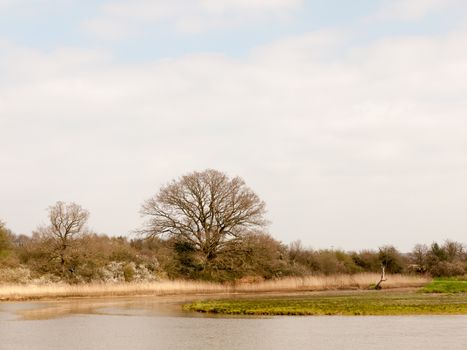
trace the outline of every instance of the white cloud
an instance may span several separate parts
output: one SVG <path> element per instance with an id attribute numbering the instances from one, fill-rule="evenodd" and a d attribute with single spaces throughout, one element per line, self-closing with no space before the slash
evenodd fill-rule
<path id="1" fill-rule="evenodd" d="M 13 2 L 13 0 L 0 0 L 0 8 L 10 6 Z"/>
<path id="2" fill-rule="evenodd" d="M 201 7 L 209 11 L 218 12 L 229 12 L 234 10 L 249 11 L 288 11 L 299 8 L 303 0 L 200 0 Z"/>
<path id="3" fill-rule="evenodd" d="M 112 1 L 102 6 L 102 14 L 83 23 L 83 28 L 90 33 L 100 38 L 107 39 L 116 39 L 136 34 L 144 30 L 145 25 L 152 24 L 165 24 L 174 29 L 183 32 L 200 32 L 212 29 L 220 29 L 233 28 L 247 24 L 275 20 L 282 20 L 287 18 L 291 12 L 300 8 L 302 0 L 234 0 L 196 0 L 188 2 L 184 0 L 138 0 L 126 1 Z"/>
<path id="4" fill-rule="evenodd" d="M 335 56 L 335 49 L 339 49 L 343 41 L 347 37 L 344 33 L 333 30 L 324 30 L 305 34 L 301 36 L 286 38 L 262 46 L 254 49 L 252 54 L 256 59 L 260 59 L 268 62 L 277 60 L 281 61 L 286 57 L 296 61 L 324 60 Z M 288 65 L 286 68 L 291 69 Z"/>
<path id="5" fill-rule="evenodd" d="M 434 13 L 439 10 L 443 10 L 452 6 L 460 3 L 460 0 L 386 0 L 383 5 L 370 19 L 385 20 L 397 20 L 412 21 L 421 19 L 427 15 Z"/>
<path id="6" fill-rule="evenodd" d="M 14 6 L 15 5 L 15 1 L 13 0 L 0 0 L 0 13 L 2 13 L 4 11 L 8 10 Z"/>
<path id="7" fill-rule="evenodd" d="M 320 32 L 278 42 L 255 50 L 247 60 L 235 60 L 221 55 L 196 55 L 141 64 L 118 64 L 104 53 L 70 49 L 46 53 L 0 44 L 0 155 L 2 170 L 0 212 L 15 231 L 28 231 L 43 219 L 45 208 L 56 200 L 75 200 L 92 211 L 92 226 L 99 231 L 121 234 L 138 226 L 138 205 L 163 183 L 187 171 L 212 167 L 245 177 L 248 184 L 268 203 L 274 236 L 286 241 L 301 238 L 307 243 L 322 246 L 340 245 L 347 248 L 375 247 L 384 243 L 396 243 L 406 250 L 415 242 L 437 240 L 447 237 L 460 240 L 464 237 L 466 224 L 467 128 L 465 92 L 467 88 L 467 33 L 459 32 L 436 38 L 421 37 L 385 39 L 358 49 L 348 49 L 329 60 L 330 53 L 346 38 L 338 33 Z"/>
<path id="8" fill-rule="evenodd" d="M 50 5 L 55 6 L 62 4 L 69 4 L 71 0 L 0 0 L 0 11 L 5 10 L 16 9 L 20 9 L 24 13 L 32 13 L 35 6 L 39 6 L 41 7 L 46 5 Z"/>

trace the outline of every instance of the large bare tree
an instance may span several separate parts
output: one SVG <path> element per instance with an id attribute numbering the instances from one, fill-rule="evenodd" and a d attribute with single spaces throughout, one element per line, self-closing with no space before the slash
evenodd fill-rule
<path id="1" fill-rule="evenodd" d="M 265 204 L 245 183 L 240 177 L 229 178 L 225 173 L 210 169 L 200 172 L 192 172 L 177 179 L 162 187 L 156 195 L 144 202 L 140 213 L 148 218 L 144 232 L 148 237 L 161 236 L 165 235 L 190 244 L 203 255 L 206 262 L 210 261 L 223 251 L 232 239 L 238 239 L 247 233 L 265 226 L 268 222 L 264 219 L 265 209 Z"/>
<path id="2" fill-rule="evenodd" d="M 77 238 L 86 232 L 85 226 L 89 216 L 89 212 L 76 203 L 66 203 L 59 201 L 56 204 L 48 208 L 49 214 L 49 225 L 44 227 L 40 227 L 37 231 L 38 234 L 50 242 L 50 249 L 53 259 L 58 258 L 63 275 L 66 271 L 67 260 L 69 252 Z"/>

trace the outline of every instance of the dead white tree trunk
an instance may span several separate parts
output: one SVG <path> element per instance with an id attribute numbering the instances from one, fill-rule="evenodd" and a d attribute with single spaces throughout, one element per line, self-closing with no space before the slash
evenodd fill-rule
<path id="1" fill-rule="evenodd" d="M 375 289 L 378 290 L 382 289 L 381 283 L 387 280 L 385 274 L 385 267 L 382 263 L 381 265 L 381 269 L 382 268 L 381 274 L 380 281 L 376 284 Z"/>

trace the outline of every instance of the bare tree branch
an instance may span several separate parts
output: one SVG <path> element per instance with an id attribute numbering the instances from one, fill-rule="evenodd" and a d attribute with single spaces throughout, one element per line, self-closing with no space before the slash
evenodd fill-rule
<path id="1" fill-rule="evenodd" d="M 76 203 L 71 203 L 67 204 L 58 200 L 55 205 L 48 207 L 50 224 L 45 227 L 40 227 L 36 232 L 45 238 L 49 238 L 53 254 L 59 259 L 63 272 L 64 272 L 67 259 L 67 252 L 77 237 L 85 233 L 85 225 L 89 217 L 89 212 Z"/>
<path id="2" fill-rule="evenodd" d="M 268 222 L 264 219 L 265 211 L 265 204 L 245 183 L 242 178 L 236 177 L 231 179 L 224 173 L 210 169 L 202 172 L 194 172 L 183 176 L 162 187 L 157 194 L 143 203 L 140 213 L 147 218 L 146 225 L 142 232 L 148 237 L 167 235 L 190 242 L 209 260 L 214 258 L 228 241 L 256 229 L 266 226 Z"/>

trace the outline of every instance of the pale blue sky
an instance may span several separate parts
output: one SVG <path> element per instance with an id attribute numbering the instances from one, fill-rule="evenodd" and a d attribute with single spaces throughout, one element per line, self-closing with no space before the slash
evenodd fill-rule
<path id="1" fill-rule="evenodd" d="M 104 5 L 126 1 L 66 0 L 3 0 L 4 6 L 0 0 L 0 28 L 1 38 L 15 44 L 47 51 L 70 46 L 91 49 L 104 49 L 110 51 L 116 60 L 137 62 L 206 52 L 219 53 L 235 57 L 243 57 L 256 47 L 281 38 L 300 35 L 309 32 L 326 29 L 337 29 L 352 33 L 352 45 L 359 45 L 388 36 L 427 35 L 438 35 L 451 30 L 462 23 L 467 5 L 459 1 L 453 6 L 427 11 L 426 15 L 414 20 L 395 18 L 369 20 L 368 18 L 384 8 L 391 1 L 383 0 L 363 0 L 347 1 L 339 0 L 317 1 L 299 1 L 298 5 L 287 13 L 287 19 L 279 20 L 273 17 L 232 27 L 196 32 L 181 32 L 175 28 L 172 21 L 168 20 L 149 21 L 138 27 L 138 33 L 117 39 L 108 40 L 97 37 L 91 32 L 82 27 L 84 22 L 101 17 L 105 13 L 103 9 Z M 197 1 L 184 0 L 188 3 Z"/>
<path id="2" fill-rule="evenodd" d="M 447 239 L 465 240 L 467 229 L 467 94 L 467 1 L 458 0 L 327 0 L 122 0 L 118 1 L 28 0 L 0 0 L 0 157 L 1 161 L 0 216 L 16 233 L 29 233 L 46 220 L 46 208 L 57 200 L 76 201 L 91 211 L 91 228 L 104 234 L 128 234 L 140 225 L 139 205 L 164 183 L 189 171 L 215 168 L 242 177 L 268 204 L 271 235 L 287 243 L 300 238 L 307 246 L 352 249 L 374 248 L 389 243 L 407 251 L 416 243 Z"/>

